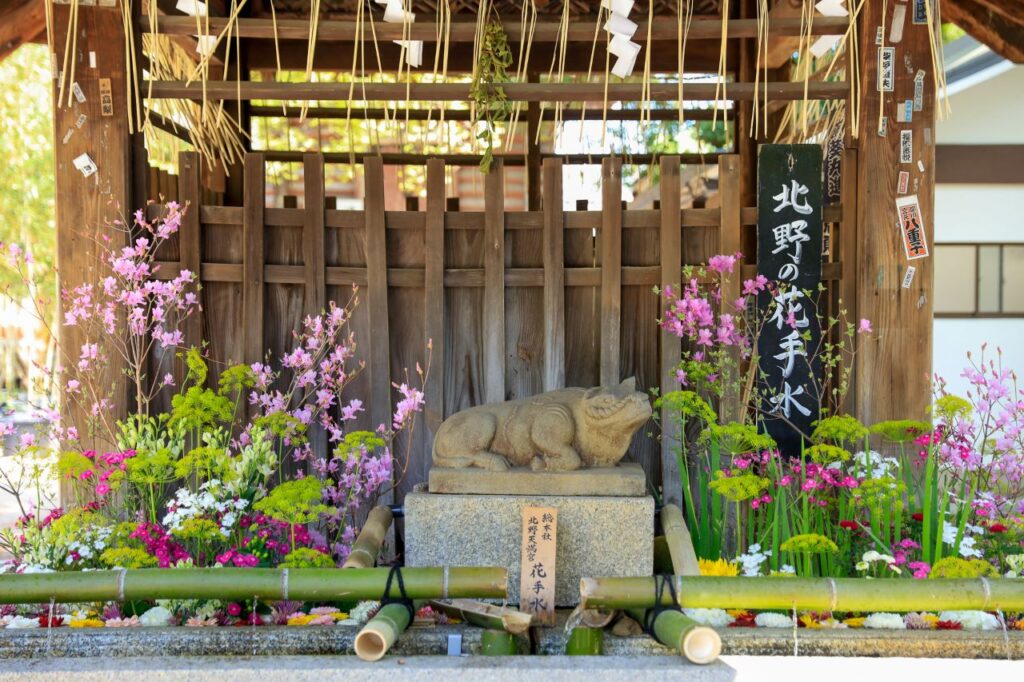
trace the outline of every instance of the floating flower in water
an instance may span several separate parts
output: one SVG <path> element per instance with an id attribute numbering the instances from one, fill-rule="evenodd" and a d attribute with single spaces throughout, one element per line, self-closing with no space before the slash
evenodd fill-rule
<path id="1" fill-rule="evenodd" d="M 142 625 L 138 616 L 132 616 L 128 618 L 110 618 L 105 621 L 105 626 L 109 628 L 138 627 Z"/>
<path id="2" fill-rule="evenodd" d="M 693 620 L 701 624 L 713 627 L 728 627 L 735 619 L 723 609 L 711 608 L 686 608 L 683 612 Z"/>
<path id="3" fill-rule="evenodd" d="M 738 567 L 736 563 L 721 559 L 714 561 L 699 558 L 698 563 L 701 576 L 738 576 Z"/>
<path id="4" fill-rule="evenodd" d="M 898 614 L 881 612 L 883 613 L 872 613 L 864 619 L 863 627 L 870 629 L 906 629 L 907 627 L 903 617 Z"/>
<path id="5" fill-rule="evenodd" d="M 794 624 L 793 618 L 787 615 L 771 612 L 759 613 L 755 618 L 755 622 L 758 627 L 773 628 L 792 628 Z"/>
<path id="6" fill-rule="evenodd" d="M 40 624 L 38 618 L 32 618 L 14 615 L 7 624 L 6 627 L 10 629 L 32 629 L 39 628 Z"/>
<path id="7" fill-rule="evenodd" d="M 939 614 L 940 621 L 948 621 L 961 624 L 962 629 L 969 630 L 994 630 L 1001 629 L 1001 623 L 995 615 L 982 611 L 975 611 L 944 611 Z"/>
<path id="8" fill-rule="evenodd" d="M 143 626 L 152 627 L 161 627 L 169 625 L 173 616 L 169 610 L 159 605 L 148 610 L 140 616 L 140 621 Z"/>

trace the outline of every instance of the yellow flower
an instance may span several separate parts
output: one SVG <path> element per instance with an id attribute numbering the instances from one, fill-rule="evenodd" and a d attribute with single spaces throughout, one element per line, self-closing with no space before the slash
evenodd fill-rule
<path id="1" fill-rule="evenodd" d="M 817 621 L 811 614 L 803 614 L 799 619 L 804 626 L 809 629 L 820 629 L 821 625 Z"/>
<path id="2" fill-rule="evenodd" d="M 939 620 L 938 616 L 934 614 L 926 613 L 927 614 L 922 614 L 921 618 L 930 628 L 935 629 L 936 625 Z"/>
<path id="3" fill-rule="evenodd" d="M 318 616 L 312 615 L 302 615 L 300 616 L 295 616 L 288 619 L 287 624 L 289 626 L 302 626 L 307 625 Z"/>
<path id="4" fill-rule="evenodd" d="M 736 563 L 720 559 L 714 561 L 703 559 L 698 559 L 699 569 L 702 576 L 738 576 L 738 567 Z"/>
<path id="5" fill-rule="evenodd" d="M 736 619 L 749 616 L 749 611 L 742 609 L 733 609 L 725 611 L 729 615 Z"/>
<path id="6" fill-rule="evenodd" d="M 852 617 L 844 620 L 843 622 L 850 628 L 862 628 L 866 619 L 865 617 Z"/>
<path id="7" fill-rule="evenodd" d="M 77 619 L 70 621 L 69 626 L 73 628 L 103 628 L 104 624 L 103 621 L 97 618 L 85 618 L 83 619 Z"/>
<path id="8" fill-rule="evenodd" d="M 349 619 L 349 614 L 344 612 L 336 612 L 331 614 L 332 618 L 336 621 L 343 621 Z"/>

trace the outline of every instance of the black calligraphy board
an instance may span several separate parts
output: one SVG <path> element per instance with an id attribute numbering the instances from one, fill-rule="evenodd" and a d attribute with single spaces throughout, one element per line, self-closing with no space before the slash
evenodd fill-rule
<path id="1" fill-rule="evenodd" d="M 821 331 L 817 310 L 822 272 L 823 194 L 822 167 L 822 146 L 814 144 L 794 145 L 766 144 L 758 149 L 758 273 L 770 280 L 769 290 L 760 294 L 758 303 L 763 320 L 758 341 L 758 382 L 761 424 L 763 429 L 776 440 L 783 455 L 800 455 L 801 434 L 810 434 L 813 424 L 819 417 L 822 387 Z"/>

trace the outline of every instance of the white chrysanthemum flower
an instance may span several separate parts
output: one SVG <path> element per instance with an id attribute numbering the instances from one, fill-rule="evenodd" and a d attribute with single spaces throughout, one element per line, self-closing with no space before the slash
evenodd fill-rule
<path id="1" fill-rule="evenodd" d="M 755 623 L 758 627 L 775 628 L 792 628 L 794 623 L 793 619 L 787 615 L 771 612 L 760 613 L 755 616 Z"/>
<path id="2" fill-rule="evenodd" d="M 873 613 L 868 616 L 863 623 L 863 628 L 874 629 L 906 629 L 906 624 L 903 617 L 898 614 L 881 612 L 883 613 Z"/>
<path id="3" fill-rule="evenodd" d="M 944 611 L 939 614 L 939 619 L 945 621 L 959 622 L 964 630 L 994 630 L 1001 629 L 1002 626 L 996 616 L 983 611 Z"/>
<path id="4" fill-rule="evenodd" d="M 380 605 L 379 601 L 363 601 L 349 611 L 349 620 L 356 624 L 362 624 L 369 620 L 370 614 L 379 609 Z"/>
<path id="5" fill-rule="evenodd" d="M 6 625 L 7 629 L 35 629 L 41 627 L 38 618 L 31 618 L 18 615 L 14 615 Z"/>
<path id="6" fill-rule="evenodd" d="M 733 616 L 729 615 L 725 610 L 714 608 L 686 608 L 683 612 L 693 620 L 703 625 L 714 627 L 728 627 L 734 620 Z"/>
<path id="7" fill-rule="evenodd" d="M 140 622 L 143 626 L 152 627 L 159 627 L 166 626 L 170 623 L 172 616 L 171 612 L 167 609 L 161 606 L 156 606 L 146 611 L 140 618 Z"/>

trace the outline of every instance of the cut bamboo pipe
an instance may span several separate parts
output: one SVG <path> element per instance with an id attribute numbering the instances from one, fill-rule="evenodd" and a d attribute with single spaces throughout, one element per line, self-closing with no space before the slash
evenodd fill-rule
<path id="1" fill-rule="evenodd" d="M 600 656 L 603 652 L 603 629 L 579 626 L 572 630 L 566 644 L 566 654 L 572 656 Z"/>
<path id="2" fill-rule="evenodd" d="M 513 609 L 468 599 L 454 599 L 450 600 L 432 600 L 428 603 L 432 608 L 476 626 L 494 630 L 502 630 L 514 634 L 522 634 L 528 630 L 532 620 L 532 615 Z"/>
<path id="3" fill-rule="evenodd" d="M 844 578 L 755 578 L 699 576 L 691 577 L 673 576 L 680 606 L 695 608 L 739 608 L 765 610 L 855 611 L 860 612 L 887 611 L 898 612 L 952 610 L 983 610 L 1000 608 L 1005 611 L 1024 611 L 1024 582 L 1004 579 L 935 579 L 919 580 Z M 654 605 L 655 577 L 638 578 L 583 578 L 579 587 L 583 608 L 648 608 Z M 671 605 L 671 595 L 666 591 L 662 597 L 662 605 Z"/>
<path id="4" fill-rule="evenodd" d="M 61 603 L 166 599 L 214 599 L 238 601 L 256 597 L 264 600 L 349 601 L 380 599 L 385 588 L 390 568 L 318 569 L 205 568 L 190 569 L 146 569 L 6 575 L 0 576 L 0 603 L 45 603 L 52 599 Z M 415 599 L 474 597 L 478 598 L 504 598 L 507 593 L 507 570 L 502 568 L 453 567 L 449 568 L 405 568 L 402 573 L 407 595 Z"/>
<path id="5" fill-rule="evenodd" d="M 678 611 L 661 611 L 652 624 L 655 639 L 664 645 L 677 649 L 679 653 L 692 663 L 704 665 L 714 662 L 721 653 L 721 637 L 714 629 L 700 624 Z M 635 609 L 629 611 L 630 616 L 642 623 L 646 620 L 644 611 Z"/>
<path id="6" fill-rule="evenodd" d="M 699 565 L 690 534 L 687 528 L 681 509 L 676 505 L 664 505 L 661 511 L 660 519 L 671 558 L 674 574 L 688 576 L 700 576 Z"/>
<path id="7" fill-rule="evenodd" d="M 502 630 L 486 629 L 481 632 L 481 654 L 487 656 L 509 656 L 518 654 L 518 645 L 515 637 L 512 633 Z"/>
<path id="8" fill-rule="evenodd" d="M 360 659 L 371 662 L 380 660 L 408 627 L 411 621 L 409 610 L 404 605 L 391 603 L 386 605 L 379 609 L 378 613 L 363 627 L 354 640 L 354 649 L 356 654 Z M 415 604 L 414 609 L 419 608 L 420 604 Z"/>
<path id="9" fill-rule="evenodd" d="M 393 519 L 392 511 L 386 506 L 376 506 L 369 513 L 362 529 L 352 546 L 350 553 L 341 568 L 372 568 L 376 563 L 380 550 Z"/>

